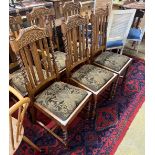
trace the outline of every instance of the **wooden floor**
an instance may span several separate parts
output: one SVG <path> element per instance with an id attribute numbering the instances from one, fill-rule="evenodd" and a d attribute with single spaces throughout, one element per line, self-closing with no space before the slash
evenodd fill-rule
<path id="1" fill-rule="evenodd" d="M 145 105 L 143 104 L 141 108 L 133 121 L 126 134 L 124 138 L 118 148 L 115 154 L 116 155 L 145 155 Z"/>

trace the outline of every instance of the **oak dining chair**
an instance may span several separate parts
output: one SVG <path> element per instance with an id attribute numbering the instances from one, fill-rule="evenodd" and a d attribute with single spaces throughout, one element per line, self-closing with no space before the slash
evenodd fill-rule
<path id="1" fill-rule="evenodd" d="M 49 45 L 46 38 L 50 39 L 50 35 L 48 29 L 40 28 L 34 25 L 28 28 L 21 30 L 18 39 L 12 38 L 10 39 L 11 45 L 13 49 L 20 61 L 21 67 L 23 70 L 24 83 L 25 83 L 28 94 L 31 100 L 32 111 L 34 110 L 31 116 L 35 116 L 36 112 L 35 109 L 39 110 L 53 121 L 54 121 L 55 125 L 52 129 L 47 128 L 42 122 L 36 121 L 36 122 L 43 127 L 56 138 L 60 141 L 67 146 L 68 136 L 68 128 L 71 122 L 73 122 L 76 117 L 87 104 L 88 108 L 88 117 L 89 115 L 89 109 L 91 102 L 91 92 L 85 90 L 66 83 L 59 81 L 59 75 L 58 68 L 55 61 L 54 56 L 54 50 L 51 40 Z M 63 130 L 63 138 L 55 133 L 55 129 L 59 127 Z M 39 54 L 41 50 L 41 55 Z"/>
<path id="2" fill-rule="evenodd" d="M 28 95 L 27 94 L 27 92 L 24 86 L 25 85 L 22 85 L 22 81 L 24 80 L 21 75 L 22 75 L 22 72 L 19 66 L 18 59 L 12 49 L 10 45 L 10 41 L 9 43 L 9 59 L 10 57 L 9 62 L 9 81 L 10 85 L 16 89 L 24 96 Z M 18 38 L 20 29 L 24 28 L 23 27 L 23 21 L 21 16 L 17 10 L 17 15 L 15 16 L 9 16 L 9 32 L 12 37 L 17 38 Z M 21 82 L 19 82 L 19 78 L 20 80 Z"/>
<path id="3" fill-rule="evenodd" d="M 50 9 L 43 6 L 39 7 L 34 7 L 31 12 L 27 14 L 27 20 L 30 26 L 35 25 L 36 25 L 42 28 L 47 28 L 50 34 L 51 38 L 51 39 L 53 43 L 55 51 L 54 54 L 56 62 L 57 63 L 59 72 L 62 73 L 64 72 L 66 68 L 65 63 L 66 55 L 65 53 L 60 51 L 59 42 L 56 26 L 55 21 L 55 12 L 54 14 L 53 9 Z"/>
<path id="4" fill-rule="evenodd" d="M 123 81 L 122 82 L 124 81 L 126 76 L 127 70 L 130 65 L 132 61 L 132 58 L 129 57 L 124 55 L 108 51 L 106 51 L 107 36 L 107 32 L 108 14 L 108 5 L 106 9 L 99 9 L 94 12 L 93 11 L 91 15 L 92 29 L 92 39 L 91 57 L 94 64 L 100 67 L 108 70 L 112 72 L 117 74 L 117 81 L 115 84 L 115 88 L 112 93 L 115 94 L 118 82 L 120 78 L 120 77 L 124 77 Z"/>
<path id="5" fill-rule="evenodd" d="M 105 91 L 107 87 L 114 83 L 116 79 L 116 74 L 109 71 L 96 66 L 89 63 L 90 58 L 90 54 L 88 46 L 87 28 L 88 26 L 88 19 L 77 14 L 77 15 L 70 16 L 66 22 L 64 21 L 62 25 L 63 41 L 64 39 L 65 50 L 67 54 L 66 59 L 66 63 L 67 81 L 68 81 L 75 85 L 85 89 L 93 93 L 93 107 L 91 107 L 93 112 L 92 117 L 93 120 L 95 117 L 96 110 L 96 106 L 98 99 L 99 95 L 104 91 Z"/>

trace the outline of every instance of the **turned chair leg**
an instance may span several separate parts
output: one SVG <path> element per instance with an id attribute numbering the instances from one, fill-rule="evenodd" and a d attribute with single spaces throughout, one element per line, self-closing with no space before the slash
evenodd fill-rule
<path id="1" fill-rule="evenodd" d="M 116 93 L 117 88 L 120 77 L 119 74 L 116 80 L 117 81 L 113 83 L 110 95 L 110 99 L 113 99 Z"/>
<path id="2" fill-rule="evenodd" d="M 36 122 L 37 113 L 37 109 L 33 106 L 31 107 L 30 108 L 30 118 L 32 123 L 35 124 Z"/>
<path id="3" fill-rule="evenodd" d="M 93 111 L 92 115 L 92 119 L 95 119 L 96 113 L 97 101 L 97 96 L 94 95 L 93 99 L 94 101 Z"/>
<path id="4" fill-rule="evenodd" d="M 63 140 L 66 148 L 68 148 L 68 133 L 67 128 L 62 128 L 63 132 Z"/>
<path id="5" fill-rule="evenodd" d="M 129 68 L 129 66 L 128 66 L 123 77 L 122 84 L 123 86 L 125 83 L 126 78 Z"/>
<path id="6" fill-rule="evenodd" d="M 91 102 L 90 100 L 87 106 L 87 121 L 89 119 L 90 115 L 91 106 Z"/>

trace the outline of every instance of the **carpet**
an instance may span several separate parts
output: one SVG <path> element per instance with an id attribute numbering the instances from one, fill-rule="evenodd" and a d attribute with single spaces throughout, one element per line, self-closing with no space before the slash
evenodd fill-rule
<path id="1" fill-rule="evenodd" d="M 92 122 L 91 120 L 86 122 L 83 118 L 79 116 L 75 119 L 71 125 L 69 132 L 69 148 L 65 149 L 63 144 L 62 144 L 46 131 L 38 125 L 34 125 L 27 121 L 24 125 L 25 131 L 25 135 L 29 138 L 36 144 L 37 144 L 43 152 L 40 153 L 32 149 L 29 145 L 22 141 L 21 145 L 16 152 L 15 155 L 113 155 L 115 152 L 118 146 L 122 140 L 130 125 L 141 106 L 144 102 L 145 98 L 145 62 L 139 59 L 134 59 L 132 64 L 129 69 L 124 85 L 119 84 L 117 90 L 116 95 L 113 100 L 106 100 L 105 94 L 101 95 L 102 101 L 98 103 L 97 108 L 97 114 L 96 119 Z M 47 124 L 48 120 L 44 115 L 40 115 L 41 119 L 43 119 Z M 57 132 L 60 133 L 59 129 Z"/>

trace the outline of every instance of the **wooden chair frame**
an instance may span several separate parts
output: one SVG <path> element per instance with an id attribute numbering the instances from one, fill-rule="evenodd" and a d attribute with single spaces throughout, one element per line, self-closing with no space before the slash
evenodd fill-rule
<path id="1" fill-rule="evenodd" d="M 52 58 L 50 57 L 49 52 L 51 49 L 51 53 L 55 52 L 54 51 L 53 46 L 51 40 L 50 43 L 50 49 L 49 47 L 47 43 L 47 37 L 51 38 L 50 37 L 49 31 L 46 30 L 42 28 L 38 28 L 37 26 L 32 26 L 21 31 L 19 38 L 16 39 L 12 38 L 11 40 L 11 44 L 14 51 L 18 56 L 20 61 L 21 67 L 23 70 L 23 75 L 25 79 L 25 82 L 30 99 L 31 97 L 32 106 L 39 110 L 51 119 L 55 121 L 56 125 L 51 130 L 46 127 L 43 123 L 39 122 L 37 122 L 56 138 L 62 142 L 63 144 L 67 145 L 67 130 L 69 125 L 87 103 L 88 103 L 88 109 L 89 109 L 91 102 L 91 92 L 86 91 L 88 95 L 81 102 L 71 115 L 64 121 L 62 120 L 53 113 L 51 112 L 41 105 L 36 103 L 35 100 L 35 96 L 40 92 L 43 90 L 53 82 L 53 80 L 59 79 L 59 75 L 57 67 L 54 58 L 52 53 Z M 30 45 L 31 53 L 33 57 L 34 63 L 36 67 L 38 77 L 39 81 L 37 81 L 37 80 L 34 73 L 31 60 L 30 60 L 28 48 L 25 48 L 29 45 Z M 63 139 L 57 135 L 54 131 L 57 127 L 58 125 L 62 128 L 64 134 L 64 138 Z M 39 46 L 42 52 L 42 59 L 40 59 L 36 42 L 39 41 Z M 47 78 L 43 75 L 42 64 L 44 68 L 45 69 Z M 42 39 L 42 43 L 40 42 Z M 52 62 L 50 61 L 53 60 Z"/>
<path id="2" fill-rule="evenodd" d="M 92 40 L 91 57 L 94 65 L 96 65 L 100 67 L 108 70 L 117 74 L 118 75 L 117 80 L 113 89 L 113 95 L 115 94 L 118 82 L 120 77 L 124 74 L 124 80 L 127 72 L 127 69 L 131 63 L 132 62 L 132 58 L 130 58 L 128 62 L 124 65 L 122 69 L 118 72 L 112 69 L 95 62 L 94 61 L 96 57 L 97 56 L 98 56 L 103 52 L 106 50 L 106 43 L 107 29 L 108 13 L 108 4 L 107 7 L 104 11 L 104 9 L 97 9 L 95 13 L 93 11 L 91 15 L 92 29 Z M 100 25 L 105 25 L 103 26 L 104 28 L 103 33 L 104 31 L 103 39 L 104 41 L 102 46 L 98 46 L 98 40 L 97 38 L 100 33 Z M 103 19 L 104 20 L 99 20 L 101 19 L 99 18 Z M 100 21 L 100 24 L 99 22 Z"/>
<path id="3" fill-rule="evenodd" d="M 67 76 L 67 80 L 75 85 L 76 85 L 89 91 L 92 92 L 93 96 L 94 103 L 92 119 L 94 119 L 96 111 L 96 107 L 98 96 L 110 85 L 116 81 L 117 77 L 118 76 L 114 73 L 113 72 L 114 75 L 109 82 L 108 82 L 97 91 L 96 92 L 71 77 L 72 73 L 76 70 L 76 67 L 81 66 L 90 62 L 90 55 L 88 47 L 88 37 L 84 37 L 87 36 L 88 20 L 88 18 L 87 17 L 83 17 L 77 14 L 67 18 L 69 19 L 65 22 L 63 22 L 62 26 L 63 38 L 65 46 L 65 50 L 67 54 L 66 65 Z M 83 45 L 83 49 L 79 49 L 79 51 L 78 53 L 77 43 L 77 39 L 79 43 L 79 48 Z M 81 33 L 82 31 L 82 35 L 80 35 Z"/>
<path id="4" fill-rule="evenodd" d="M 14 153 L 19 146 L 19 145 L 23 139 L 26 143 L 27 143 L 33 148 L 40 152 L 41 150 L 30 140 L 25 136 L 24 135 L 23 121 L 24 119 L 25 114 L 30 102 L 30 99 L 28 97 L 24 98 L 23 97 L 18 91 L 13 88 L 14 87 L 9 86 L 9 90 L 19 101 L 15 104 L 9 109 L 9 115 L 10 131 L 11 142 L 10 146 L 11 144 L 10 151 L 10 155 Z M 12 116 L 13 113 L 17 111 L 18 109 L 18 119 L 16 119 L 13 117 Z M 15 135 L 14 130 L 16 128 L 17 128 L 17 132 Z"/>
<path id="5" fill-rule="evenodd" d="M 108 16 L 108 4 L 105 9 L 103 9 L 101 8 L 96 10 L 94 14 L 94 11 L 92 11 L 90 19 L 92 27 L 92 31 L 91 44 L 92 44 L 91 49 L 91 58 L 94 59 L 96 55 L 99 55 L 102 51 L 106 49 L 107 30 Z M 100 47 L 99 43 L 99 35 L 101 36 L 102 44 Z M 93 63 L 93 60 L 92 61 Z"/>
<path id="6" fill-rule="evenodd" d="M 81 9 L 82 5 L 82 3 L 81 2 L 75 3 L 73 2 L 75 1 L 68 1 L 70 2 L 65 2 L 62 8 L 63 10 L 63 14 L 66 21 L 69 15 L 70 16 L 77 14 L 80 14 Z"/>
<path id="7" fill-rule="evenodd" d="M 49 9 L 44 6 L 40 6 L 38 7 L 34 7 L 30 13 L 27 13 L 26 18 L 27 16 L 27 20 L 30 26 L 35 25 L 39 26 L 39 27 L 43 28 L 47 27 L 51 36 L 51 38 L 54 42 L 54 47 L 59 49 L 60 49 L 59 44 L 57 33 L 55 21 L 55 14 L 53 10 L 54 9 Z M 53 29 L 54 31 L 54 36 L 53 33 Z M 53 39 L 54 37 L 54 41 Z"/>

